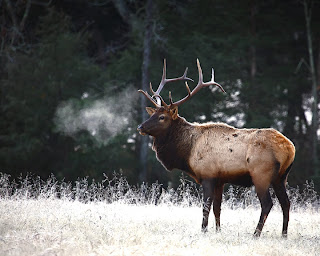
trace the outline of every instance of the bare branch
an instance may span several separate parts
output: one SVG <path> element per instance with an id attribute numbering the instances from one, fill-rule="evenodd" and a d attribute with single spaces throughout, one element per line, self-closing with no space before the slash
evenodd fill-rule
<path id="1" fill-rule="evenodd" d="M 26 8 L 22 19 L 20 23 L 20 31 L 23 31 L 23 29 L 25 25 L 26 20 L 29 14 L 31 5 L 31 0 L 28 0 L 26 3 Z"/>
<path id="2" fill-rule="evenodd" d="M 297 74 L 301 68 L 302 64 L 304 64 L 308 69 L 310 72 L 310 67 L 307 62 L 306 62 L 304 58 L 301 58 L 294 72 L 294 74 Z"/>

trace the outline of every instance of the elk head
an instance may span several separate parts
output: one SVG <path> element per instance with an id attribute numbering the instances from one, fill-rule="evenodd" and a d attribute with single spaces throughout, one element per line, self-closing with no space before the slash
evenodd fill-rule
<path id="1" fill-rule="evenodd" d="M 154 137 L 164 134 L 171 125 L 178 117 L 178 106 L 179 106 L 188 100 L 200 90 L 201 88 L 210 86 L 211 85 L 215 85 L 219 87 L 223 92 L 225 92 L 222 86 L 214 81 L 214 71 L 212 68 L 212 74 L 211 81 L 207 82 L 203 82 L 203 76 L 202 71 L 199 60 L 197 58 L 197 64 L 199 76 L 199 81 L 195 88 L 191 91 L 188 85 L 187 81 L 185 83 L 188 95 L 174 103 L 172 99 L 171 92 L 169 92 L 169 96 L 170 104 L 166 104 L 162 97 L 161 98 L 160 93 L 166 83 L 176 81 L 182 80 L 188 80 L 193 81 L 192 79 L 187 77 L 188 67 L 185 71 L 181 77 L 168 79 L 166 77 L 166 61 L 164 60 L 163 72 L 162 79 L 156 91 L 154 91 L 150 82 L 150 90 L 153 96 L 151 96 L 146 92 L 142 90 L 139 90 L 147 99 L 151 101 L 155 108 L 146 107 L 146 110 L 151 117 L 143 123 L 138 126 L 138 130 L 141 135 L 150 135 Z"/>

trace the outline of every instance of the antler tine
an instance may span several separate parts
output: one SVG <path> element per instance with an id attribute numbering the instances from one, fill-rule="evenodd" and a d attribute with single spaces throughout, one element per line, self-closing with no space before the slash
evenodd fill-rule
<path id="1" fill-rule="evenodd" d="M 211 80 L 208 82 L 203 82 L 203 75 L 199 59 L 197 59 L 197 64 L 199 76 L 199 80 L 198 83 L 195 88 L 191 91 L 188 85 L 187 81 L 185 82 L 186 88 L 189 94 L 182 99 L 174 103 L 172 99 L 172 96 L 170 91 L 169 94 L 170 105 L 166 104 L 163 99 L 160 95 L 160 93 L 166 83 L 174 81 L 183 80 L 188 80 L 193 81 L 191 78 L 187 77 L 187 74 L 188 68 L 187 68 L 182 76 L 175 78 L 167 79 L 166 76 L 166 61 L 164 58 L 163 72 L 161 81 L 157 90 L 155 91 L 153 90 L 151 82 L 150 85 L 150 90 L 152 94 L 152 96 L 151 96 L 146 92 L 142 90 L 139 90 L 139 92 L 143 93 L 157 108 L 161 108 L 161 103 L 164 107 L 168 108 L 180 105 L 186 101 L 199 91 L 201 88 L 206 87 L 211 85 L 215 85 L 219 87 L 221 91 L 225 92 L 225 91 L 222 86 L 214 81 L 214 71 L 212 68 L 212 73 Z"/>
<path id="2" fill-rule="evenodd" d="M 214 81 L 214 70 L 212 67 L 212 72 L 211 81 L 210 81 L 212 84 L 213 86 L 213 84 L 218 86 L 220 90 L 224 93 L 226 93 L 222 86 L 218 83 Z"/>
<path id="3" fill-rule="evenodd" d="M 199 59 L 197 59 L 197 63 L 199 75 L 199 79 L 198 83 L 196 87 L 192 92 L 192 94 L 194 94 L 203 87 L 206 87 L 211 85 L 215 85 L 218 86 L 225 94 L 225 91 L 221 85 L 214 81 L 214 71 L 213 67 L 212 70 L 211 81 L 207 82 L 203 82 L 203 77 L 202 70 L 200 64 Z"/>
<path id="4" fill-rule="evenodd" d="M 197 64 L 199 76 L 199 80 L 198 83 L 194 89 L 190 93 L 190 89 L 186 81 L 186 87 L 188 91 L 188 95 L 186 96 L 182 99 L 174 103 L 171 103 L 171 106 L 178 106 L 185 102 L 199 91 L 201 88 L 206 87 L 211 85 L 215 85 L 219 87 L 224 93 L 225 91 L 222 86 L 214 81 L 214 71 L 212 68 L 212 72 L 211 81 L 207 82 L 203 82 L 203 75 L 199 59 L 197 59 Z"/>
<path id="5" fill-rule="evenodd" d="M 188 66 L 185 70 L 184 74 L 181 76 L 180 77 L 167 79 L 166 76 L 166 59 L 164 59 L 163 71 L 162 78 L 157 90 L 156 89 L 155 93 L 150 85 L 150 89 L 153 95 L 154 96 L 156 97 L 160 95 L 160 93 L 163 88 L 165 84 L 170 82 L 182 80 L 189 80 L 193 82 L 193 79 L 187 77 Z"/>
<path id="6" fill-rule="evenodd" d="M 167 79 L 166 78 L 166 59 L 164 59 L 163 70 L 162 78 L 157 90 L 155 91 L 157 92 L 154 92 L 152 91 L 154 95 L 158 96 L 163 88 L 163 87 L 165 84 Z"/>
<path id="7" fill-rule="evenodd" d="M 191 91 L 186 81 L 185 84 L 188 92 L 188 96 L 191 95 Z"/>
<path id="8" fill-rule="evenodd" d="M 199 77 L 198 85 L 203 83 L 203 76 L 202 69 L 200 65 L 199 59 L 197 57 L 197 65 L 198 69 Z"/>
<path id="9" fill-rule="evenodd" d="M 162 79 L 156 92 L 153 92 L 153 89 L 152 91 L 154 95 L 158 96 L 166 83 L 175 81 L 184 80 L 189 80 L 193 82 L 193 79 L 187 77 L 188 66 L 185 70 L 184 74 L 181 76 L 180 77 L 167 79 L 166 76 L 166 59 L 164 59 L 164 63 L 163 70 Z"/>
<path id="10" fill-rule="evenodd" d="M 154 95 L 151 97 L 157 97 L 158 100 L 159 98 L 163 106 L 166 106 L 164 107 L 169 108 L 169 104 L 168 106 L 160 95 Z M 160 107 L 161 107 L 161 104 L 158 103 Z"/>
<path id="11" fill-rule="evenodd" d="M 187 76 L 188 68 L 187 66 L 183 75 L 177 78 L 165 79 L 165 83 L 175 81 L 184 80 L 188 80 L 194 82 L 194 80 L 188 77 Z"/>
<path id="12" fill-rule="evenodd" d="M 191 91 L 188 85 L 187 80 L 185 83 L 187 91 L 188 91 L 188 95 L 185 97 L 185 102 L 190 96 L 191 98 Z M 172 106 L 177 105 L 178 107 L 177 103 L 181 102 L 179 101 L 175 103 L 173 102 L 172 98 L 171 91 L 169 91 L 170 106 Z"/>
<path id="13" fill-rule="evenodd" d="M 141 93 L 145 96 L 145 97 L 151 101 L 158 109 L 159 107 L 160 109 L 161 105 L 162 102 L 163 106 L 164 106 L 168 108 L 169 106 L 169 104 L 168 106 L 160 95 L 155 95 L 151 96 L 146 92 L 140 89 L 140 90 L 137 91 Z M 157 97 L 157 99 L 160 99 L 160 103 L 156 102 L 153 98 L 153 97 Z"/>
<path id="14" fill-rule="evenodd" d="M 171 92 L 170 90 L 169 93 L 169 97 L 170 105 L 174 104 L 173 103 Z"/>
<path id="15" fill-rule="evenodd" d="M 153 91 L 153 90 L 151 82 L 150 83 L 150 90 L 153 95 L 156 93 Z"/>
<path id="16" fill-rule="evenodd" d="M 146 92 L 142 90 L 138 90 L 138 92 L 142 93 L 145 97 L 151 101 L 158 109 L 159 107 L 160 109 L 161 105 L 157 104 L 158 103 L 154 101 L 150 95 Z"/>

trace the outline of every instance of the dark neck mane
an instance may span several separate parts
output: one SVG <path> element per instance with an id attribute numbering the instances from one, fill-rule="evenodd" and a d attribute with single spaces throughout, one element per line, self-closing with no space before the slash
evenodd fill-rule
<path id="1" fill-rule="evenodd" d="M 173 121 L 171 126 L 168 131 L 165 135 L 154 138 L 153 148 L 156 152 L 157 158 L 167 170 L 178 169 L 185 171 L 189 173 L 193 171 L 189 168 L 189 159 L 193 142 L 195 138 L 194 133 L 194 128 L 192 124 L 188 123 L 185 119 L 179 117 Z"/>

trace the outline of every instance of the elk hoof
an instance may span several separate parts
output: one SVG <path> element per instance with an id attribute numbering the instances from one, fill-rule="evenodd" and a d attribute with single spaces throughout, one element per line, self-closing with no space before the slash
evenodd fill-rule
<path id="1" fill-rule="evenodd" d="M 204 233 L 207 233 L 208 232 L 208 228 L 206 227 L 202 227 L 201 231 Z"/>
<path id="2" fill-rule="evenodd" d="M 261 230 L 256 229 L 253 235 L 254 238 L 259 238 L 261 234 Z"/>

